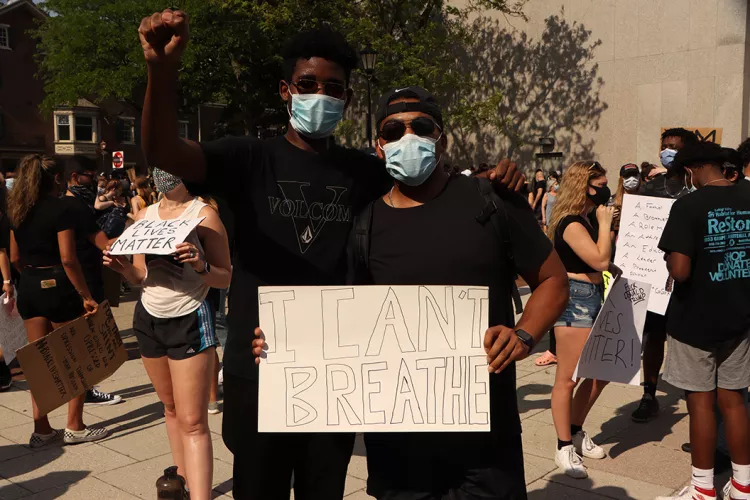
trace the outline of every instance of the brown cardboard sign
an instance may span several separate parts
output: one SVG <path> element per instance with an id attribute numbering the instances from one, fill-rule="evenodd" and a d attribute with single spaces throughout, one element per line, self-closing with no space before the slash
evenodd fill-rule
<path id="1" fill-rule="evenodd" d="M 721 145 L 722 138 L 723 132 L 723 128 L 707 127 L 682 127 L 688 130 L 695 133 L 699 141 L 706 142 L 710 142 L 715 143 Z M 662 134 L 668 129 L 666 128 L 662 128 Z"/>
<path id="2" fill-rule="evenodd" d="M 128 358 L 108 302 L 104 301 L 100 306 L 96 314 L 87 318 L 81 317 L 52 332 L 48 335 L 18 350 L 17 355 L 33 396 L 41 412 L 45 414 L 61 406 L 113 374 Z"/>

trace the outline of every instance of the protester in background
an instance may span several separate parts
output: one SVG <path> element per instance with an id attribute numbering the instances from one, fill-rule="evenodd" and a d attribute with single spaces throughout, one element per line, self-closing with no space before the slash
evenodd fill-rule
<path id="1" fill-rule="evenodd" d="M 615 241 L 619 231 L 622 205 L 625 194 L 638 194 L 641 186 L 641 179 L 639 169 L 636 164 L 631 163 L 621 166 L 617 190 L 614 197 L 613 206 L 614 207 L 612 229 L 615 235 Z"/>
<path id="2" fill-rule="evenodd" d="M 100 175 L 97 180 L 97 196 L 100 196 L 104 194 L 106 190 L 106 186 L 108 182 L 108 180 L 106 176 L 102 175 Z"/>
<path id="3" fill-rule="evenodd" d="M 73 218 L 76 249 L 76 254 L 87 285 L 93 299 L 99 304 L 106 300 L 102 271 L 102 252 L 108 247 L 108 238 L 96 223 L 96 209 L 94 208 L 96 196 L 96 185 L 94 181 L 96 174 L 96 161 L 83 155 L 73 155 L 65 161 L 64 173 L 67 184 L 67 188 L 62 200 L 69 215 Z M 122 398 L 118 395 L 109 394 L 93 388 L 86 391 L 85 404 L 97 406 L 113 405 L 122 402 Z"/>
<path id="4" fill-rule="evenodd" d="M 544 195 L 541 205 L 542 223 L 544 229 L 546 230 L 546 227 L 551 217 L 552 210 L 556 201 L 559 187 L 559 180 L 556 174 L 552 173 L 547 183 L 547 191 Z"/>
<path id="5" fill-rule="evenodd" d="M 7 216 L 6 209 L 6 189 L 4 183 L 0 181 L 0 273 L 3 279 L 2 292 L 10 303 L 6 304 L 0 303 L 0 307 L 5 307 L 12 311 L 15 301 L 15 289 L 13 285 L 13 280 L 9 255 L 10 241 L 10 227 Z M 11 372 L 7 365 L 3 356 L 2 346 L 0 344 L 0 392 L 6 391 L 11 387 L 13 382 Z"/>
<path id="6" fill-rule="evenodd" d="M 740 167 L 743 171 L 745 180 L 750 180 L 750 137 L 742 142 L 739 146 L 737 150 L 741 163 Z"/>
<path id="7" fill-rule="evenodd" d="M 648 182 L 650 173 L 656 166 L 648 162 L 642 162 L 640 166 L 640 176 L 642 185 L 644 185 Z"/>
<path id="8" fill-rule="evenodd" d="M 750 384 L 750 278 L 746 272 L 748 260 L 745 252 L 750 246 L 750 238 L 734 227 L 745 220 L 742 215 L 750 212 L 750 186 L 746 182 L 732 183 L 722 175 L 723 165 L 728 162 L 727 150 L 711 142 L 687 145 L 676 154 L 673 169 L 686 175 L 689 190 L 698 190 L 676 201 L 673 205 L 658 247 L 665 252 L 668 270 L 675 283 L 667 314 L 669 336 L 664 378 L 668 383 L 685 391 L 690 419 L 691 456 L 693 468 L 691 485 L 675 496 L 658 498 L 664 500 L 715 499 L 714 476 L 714 461 L 716 445 L 716 421 L 713 408 L 717 403 L 723 417 L 732 465 L 732 478 L 725 488 L 723 497 L 735 500 L 750 499 L 750 429 L 744 392 Z M 706 311 L 720 311 L 720 314 L 707 314 Z"/>
<path id="9" fill-rule="evenodd" d="M 664 349 L 667 333 L 666 317 L 649 311 L 646 316 L 644 328 L 644 336 L 642 361 L 643 365 L 644 394 L 638 407 L 631 416 L 632 420 L 639 423 L 645 423 L 658 416 L 660 407 L 656 395 L 659 374 L 664 360 Z M 698 144 L 697 136 L 693 133 L 684 129 L 679 128 L 666 130 L 662 135 L 661 152 L 661 157 L 664 168 L 640 190 L 642 195 L 676 199 L 686 195 L 689 191 L 685 188 L 684 174 L 672 170 L 668 173 L 664 173 L 666 169 L 671 167 L 675 154 L 688 145 Z"/>
<path id="10" fill-rule="evenodd" d="M 529 203 L 539 224 L 541 225 L 543 220 L 542 205 L 542 200 L 546 191 L 546 182 L 544 172 L 542 169 L 536 169 L 532 190 L 529 194 Z"/>
<path id="11" fill-rule="evenodd" d="M 29 343 L 40 339 L 54 330 L 86 313 L 93 314 L 99 309 L 87 285 L 76 254 L 75 237 L 75 214 L 71 213 L 67 204 L 57 196 L 62 185 L 63 167 L 52 158 L 36 154 L 25 157 L 22 161 L 17 181 L 8 199 L 8 215 L 11 226 L 10 248 L 12 263 L 21 273 L 17 307 L 25 326 Z M 83 422 L 83 408 L 85 395 L 81 395 L 68 402 L 67 426 L 64 432 L 52 428 L 46 415 L 42 415 L 32 397 L 34 428 L 29 444 L 33 448 L 39 448 L 57 441 L 62 437 L 67 444 L 95 441 L 107 437 L 107 429 L 87 427 Z"/>
<path id="12" fill-rule="evenodd" d="M 131 206 L 131 216 L 134 220 L 140 211 L 144 209 L 151 204 L 152 196 L 149 180 L 144 177 L 138 177 L 135 181 L 134 185 L 137 194 L 130 200 Z"/>
<path id="13" fill-rule="evenodd" d="M 204 219 L 182 244 L 177 245 L 175 254 L 170 256 L 134 255 L 132 264 L 126 257 L 105 254 L 104 263 L 134 284 L 143 286 L 142 294 L 134 313 L 133 330 L 137 338 L 144 366 L 165 409 L 165 417 L 172 455 L 179 474 L 186 478 L 192 499 L 207 500 L 211 498 L 213 463 L 212 445 L 207 418 L 210 382 L 214 375 L 215 347 L 214 312 L 206 299 L 210 288 L 226 288 L 231 280 L 231 265 L 226 233 L 216 211 L 190 194 L 180 178 L 154 168 L 155 183 L 166 198 L 140 212 L 138 220 Z"/>
<path id="14" fill-rule="evenodd" d="M 103 203 L 110 202 L 109 207 L 103 210 L 97 221 L 99 225 L 109 239 L 117 238 L 124 232 L 127 222 L 129 211 L 129 205 L 127 199 L 124 194 L 124 188 L 121 180 L 113 179 L 107 184 L 105 194 L 97 198 Z"/>
<path id="15" fill-rule="evenodd" d="M 570 292 L 568 307 L 555 325 L 558 365 L 552 395 L 552 413 L 558 439 L 555 461 L 564 473 L 575 478 L 584 478 L 588 475 L 580 456 L 599 460 L 606 456 L 604 450 L 593 442 L 582 428 L 585 418 L 608 382 L 588 379 L 583 381 L 573 397 L 573 393 L 578 381 L 573 381 L 573 375 L 582 351 L 603 301 L 602 272 L 609 268 L 611 253 L 611 240 L 610 236 L 613 208 L 605 206 L 610 197 L 605 170 L 598 162 L 577 162 L 566 170 L 559 196 L 552 213 L 547 232 L 568 273 Z M 595 224 L 589 217 L 592 211 L 596 211 Z"/>

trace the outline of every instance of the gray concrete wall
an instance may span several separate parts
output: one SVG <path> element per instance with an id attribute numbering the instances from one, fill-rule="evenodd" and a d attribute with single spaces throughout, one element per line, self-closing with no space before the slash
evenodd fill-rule
<path id="1" fill-rule="evenodd" d="M 723 127 L 723 145 L 735 147 L 748 135 L 750 123 L 750 16 L 747 0 L 529 0 L 525 10 L 529 18 L 528 22 L 496 16 L 502 26 L 510 30 L 522 31 L 536 39 L 543 34 L 546 18 L 560 13 L 567 22 L 581 24 L 591 31 L 593 40 L 599 39 L 602 43 L 595 50 L 592 64 L 598 64 L 598 75 L 604 82 L 597 94 L 606 107 L 598 116 L 598 122 L 590 127 L 579 125 L 575 131 L 560 131 L 554 134 L 561 145 L 567 161 L 572 161 L 582 154 L 593 155 L 606 166 L 615 178 L 620 165 L 627 162 L 658 161 L 659 138 L 662 127 Z"/>

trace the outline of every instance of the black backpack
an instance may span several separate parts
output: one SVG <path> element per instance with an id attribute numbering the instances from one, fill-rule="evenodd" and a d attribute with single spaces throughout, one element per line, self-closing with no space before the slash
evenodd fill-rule
<path id="1" fill-rule="evenodd" d="M 510 225 L 503 201 L 495 192 L 491 184 L 487 179 L 475 178 L 478 192 L 484 202 L 484 206 L 480 213 L 476 216 L 476 220 L 483 226 L 489 221 L 492 225 L 505 250 L 512 296 L 516 307 L 516 313 L 521 314 L 520 295 L 515 284 L 516 271 L 510 236 Z M 370 231 L 372 224 L 373 202 L 370 202 L 355 219 L 349 247 L 349 267 L 347 283 L 352 284 L 363 284 L 371 282 L 369 270 Z"/>

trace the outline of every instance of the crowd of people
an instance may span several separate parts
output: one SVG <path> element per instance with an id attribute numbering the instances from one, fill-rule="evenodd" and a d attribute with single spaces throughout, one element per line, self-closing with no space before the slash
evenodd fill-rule
<path id="1" fill-rule="evenodd" d="M 148 68 L 141 141 L 153 175 L 132 182 L 117 171 L 111 178 L 97 177 L 95 162 L 75 155 L 64 162 L 38 154 L 25 158 L 9 184 L 0 263 L 6 296 L 15 296 L 30 342 L 83 314 L 94 314 L 105 297 L 104 272 L 116 273 L 141 291 L 132 322 L 145 369 L 164 408 L 167 435 L 186 498 L 211 499 L 213 453 L 207 417 L 217 394 L 216 313 L 225 311 L 217 292 L 231 287 L 223 380 L 224 398 L 223 439 L 233 456 L 233 498 L 266 500 L 289 499 L 291 486 L 299 500 L 341 500 L 355 437 L 352 433 L 258 433 L 259 366 L 268 347 L 258 325 L 259 285 L 440 285 L 456 283 L 489 287 L 489 327 L 483 338 L 489 373 L 490 432 L 461 433 L 366 433 L 368 493 L 379 499 L 526 499 L 524 464 L 514 362 L 525 359 L 548 332 L 555 342 L 535 361 L 541 366 L 557 365 L 551 403 L 558 443 L 549 446 L 561 471 L 574 478 L 588 477 L 583 459 L 605 459 L 606 453 L 584 430 L 586 419 L 608 381 L 573 379 L 575 367 L 604 300 L 603 274 L 613 260 L 625 194 L 676 198 L 660 242 L 674 291 L 666 316 L 648 313 L 643 351 L 644 395 L 632 418 L 644 423 L 658 416 L 657 383 L 668 341 L 664 380 L 685 391 L 690 417 L 691 484 L 671 500 L 717 499 L 712 470 L 718 432 L 725 433 L 734 474 L 724 489 L 724 499 L 750 499 L 750 430 L 746 405 L 750 374 L 750 275 L 746 251 L 750 246 L 750 184 L 742 180 L 750 162 L 750 140 L 736 150 L 701 142 L 687 129 L 669 129 L 662 135 L 661 166 L 623 164 L 613 196 L 604 166 L 595 161 L 577 161 L 557 172 L 536 171 L 528 183 L 510 160 L 452 174 L 446 167 L 447 138 L 440 100 L 420 86 L 396 89 L 381 96 L 376 113 L 376 156 L 337 145 L 331 137 L 351 99 L 350 78 L 359 58 L 341 34 L 324 28 L 299 33 L 285 46 L 279 91 L 291 118 L 285 135 L 268 140 L 231 136 L 203 144 L 179 138 L 176 79 L 189 34 L 187 13 L 168 9 L 144 19 L 138 29 Z M 172 255 L 111 256 L 108 245 L 134 220 L 198 219 L 200 223 Z M 31 447 L 92 441 L 106 437 L 107 430 L 82 423 L 84 396 L 70 401 L 66 430 L 55 430 L 35 406 Z M 293 213 L 278 209 L 281 200 L 293 206 L 333 206 L 341 217 L 315 217 L 312 209 Z M 517 277 L 529 284 L 531 293 L 518 320 L 513 304 Z M 724 424 L 717 431 L 716 404 Z M 239 222 L 227 225 L 227 212 Z"/>

